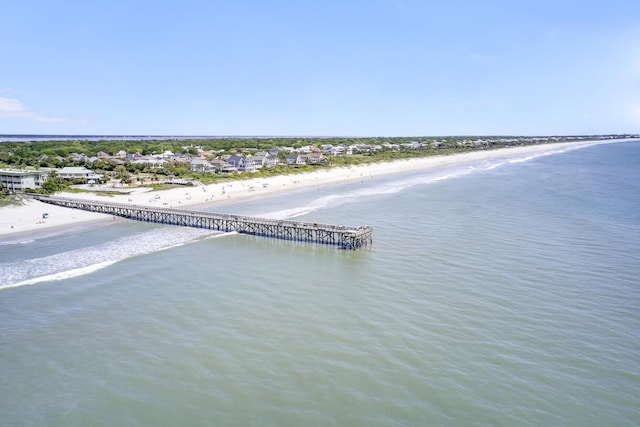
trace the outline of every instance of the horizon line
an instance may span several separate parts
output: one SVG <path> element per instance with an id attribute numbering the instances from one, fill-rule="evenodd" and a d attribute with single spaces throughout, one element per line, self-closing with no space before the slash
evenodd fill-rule
<path id="1" fill-rule="evenodd" d="M 328 138 L 426 138 L 477 137 L 525 137 L 529 138 L 542 137 L 548 138 L 559 137 L 609 137 L 613 136 L 632 137 L 640 137 L 640 134 L 634 133 L 580 134 L 555 134 L 544 135 L 540 134 L 536 135 L 514 134 L 474 134 L 430 135 L 414 135 L 392 136 L 387 135 L 371 136 L 343 135 L 205 135 L 149 134 L 45 134 L 9 133 L 7 134 L 0 134 L 0 138 L 4 137 L 13 138 L 24 138 L 28 137 L 41 138 L 151 138 L 190 138 L 203 139 L 210 138 L 214 139 L 237 138 L 243 139 L 258 138 L 276 138 L 280 139 L 293 138 L 307 138 L 311 139 Z"/>

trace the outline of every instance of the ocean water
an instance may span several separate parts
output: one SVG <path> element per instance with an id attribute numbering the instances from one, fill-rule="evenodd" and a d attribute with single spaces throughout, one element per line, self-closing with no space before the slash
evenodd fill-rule
<path id="1" fill-rule="evenodd" d="M 374 246 L 360 251 L 345 251 L 331 247 L 125 221 L 79 227 L 43 236 L 0 239 L 0 424 L 10 426 L 175 425 L 246 426 L 568 425 L 593 426 L 640 426 L 640 140 L 518 156 L 325 187 L 220 207 L 219 211 L 352 225 L 368 224 L 374 227 Z"/>

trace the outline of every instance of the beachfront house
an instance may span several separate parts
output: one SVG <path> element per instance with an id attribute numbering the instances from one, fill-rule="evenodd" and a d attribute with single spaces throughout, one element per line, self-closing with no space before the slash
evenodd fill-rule
<path id="1" fill-rule="evenodd" d="M 288 165 L 302 165 L 306 164 L 305 160 L 305 156 L 302 155 L 298 153 L 293 153 L 286 156 L 286 161 Z"/>
<path id="2" fill-rule="evenodd" d="M 266 168 L 276 166 L 279 162 L 277 155 L 272 155 L 269 153 L 260 151 L 253 155 L 253 160 L 254 166 L 258 169 Z"/>
<path id="3" fill-rule="evenodd" d="M 44 171 L 39 171 L 15 169 L 0 169 L 0 183 L 11 192 L 17 192 L 24 191 L 28 189 L 35 189 L 40 188 L 43 183 L 47 180 L 49 173 Z"/>
<path id="4" fill-rule="evenodd" d="M 326 163 L 327 159 L 322 152 L 311 152 L 305 156 L 306 158 L 306 163 L 309 164 L 319 164 Z"/>
<path id="5" fill-rule="evenodd" d="M 317 147 L 310 145 L 305 145 L 307 146 L 303 146 L 297 149 L 298 152 L 303 153 L 309 153 L 315 150 L 317 150 Z"/>
<path id="6" fill-rule="evenodd" d="M 227 158 L 227 162 L 241 172 L 255 172 L 256 168 L 253 162 L 253 156 L 247 155 L 249 156 L 234 155 Z"/>
<path id="7" fill-rule="evenodd" d="M 423 148 L 427 146 L 428 145 L 417 141 L 413 141 L 409 142 L 400 144 L 401 146 L 402 147 L 406 149 L 419 149 Z"/>
<path id="8" fill-rule="evenodd" d="M 210 162 L 211 165 L 213 170 L 217 172 L 224 173 L 231 173 L 238 172 L 237 168 L 227 162 L 226 160 L 222 159 L 212 159 Z"/>
<path id="9" fill-rule="evenodd" d="M 285 153 L 285 154 L 294 152 L 294 148 L 292 147 L 275 147 L 269 151 L 269 155 L 270 154 L 274 156 L 278 156 L 281 153 Z"/>
<path id="10" fill-rule="evenodd" d="M 89 182 L 91 180 L 95 182 L 100 180 L 105 176 L 102 174 L 98 174 L 93 171 L 88 169 L 84 167 L 65 167 L 56 171 L 58 176 L 62 178 L 76 180 L 85 182 Z"/>
<path id="11" fill-rule="evenodd" d="M 328 149 L 328 154 L 333 156 L 342 155 L 346 153 L 346 148 L 342 145 L 338 145 L 340 146 L 333 146 Z"/>
<path id="12" fill-rule="evenodd" d="M 195 158 L 191 160 L 190 165 L 190 170 L 194 172 L 210 172 L 212 171 L 212 167 L 211 163 L 207 160 L 202 158 Z"/>
<path id="13" fill-rule="evenodd" d="M 373 148 L 371 145 L 367 144 L 353 144 L 348 147 L 348 149 L 347 154 L 360 153 L 369 153 L 375 150 Z"/>

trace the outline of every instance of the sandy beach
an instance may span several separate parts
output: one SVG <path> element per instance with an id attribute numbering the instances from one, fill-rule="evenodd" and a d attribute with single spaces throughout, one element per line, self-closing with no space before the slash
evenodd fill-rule
<path id="1" fill-rule="evenodd" d="M 307 173 L 257 178 L 219 183 L 197 187 L 189 186 L 161 191 L 152 191 L 147 188 L 133 188 L 130 193 L 115 196 L 96 193 L 56 193 L 57 196 L 111 201 L 122 203 L 179 208 L 185 207 L 210 206 L 306 188 L 318 187 L 329 184 L 368 179 L 375 177 L 408 171 L 425 170 L 445 165 L 452 165 L 517 155 L 523 155 L 616 141 L 604 141 L 546 144 L 481 151 L 441 156 L 436 156 L 337 168 L 324 169 Z M 75 225 L 92 221 L 111 221 L 115 219 L 111 216 L 50 205 L 35 200 L 25 199 L 22 205 L 0 207 L 0 239 L 20 233 L 38 232 L 49 229 Z"/>

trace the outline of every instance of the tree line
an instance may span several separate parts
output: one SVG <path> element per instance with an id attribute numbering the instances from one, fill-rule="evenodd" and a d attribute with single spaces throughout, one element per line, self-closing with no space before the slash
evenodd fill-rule
<path id="1" fill-rule="evenodd" d="M 161 154 L 168 150 L 177 153 L 198 154 L 198 147 L 207 152 L 242 153 L 253 153 L 279 147 L 286 147 L 321 146 L 326 144 L 348 146 L 359 144 L 371 146 L 387 146 L 391 143 L 394 147 L 351 155 L 332 156 L 328 165 L 298 166 L 294 168 L 283 166 L 260 170 L 250 176 L 269 175 L 309 170 L 317 167 L 338 166 L 460 152 L 474 150 L 497 148 L 513 145 L 524 145 L 543 142 L 558 142 L 559 138 L 523 137 L 485 137 L 451 136 L 447 137 L 378 137 L 356 138 L 349 137 L 277 138 L 217 138 L 207 139 L 193 138 L 126 140 L 117 139 L 93 140 L 8 141 L 0 142 L 0 167 L 27 168 L 61 168 L 67 166 L 84 166 L 94 171 L 125 182 L 133 175 L 145 174 L 178 177 L 191 177 L 208 183 L 223 178 L 214 174 L 191 172 L 189 162 L 169 161 L 161 169 L 150 168 L 144 164 L 101 158 L 91 162 L 73 155 L 82 154 L 88 157 L 96 157 L 101 151 L 113 155 L 121 151 L 146 155 Z M 63 189 L 72 183 L 54 175 L 49 177 L 48 191 Z M 418 144 L 420 149 L 409 149 L 401 145 L 411 143 Z M 581 139 L 602 139 L 602 136 L 586 136 Z M 245 174 L 236 174 L 231 178 L 243 178 Z"/>

